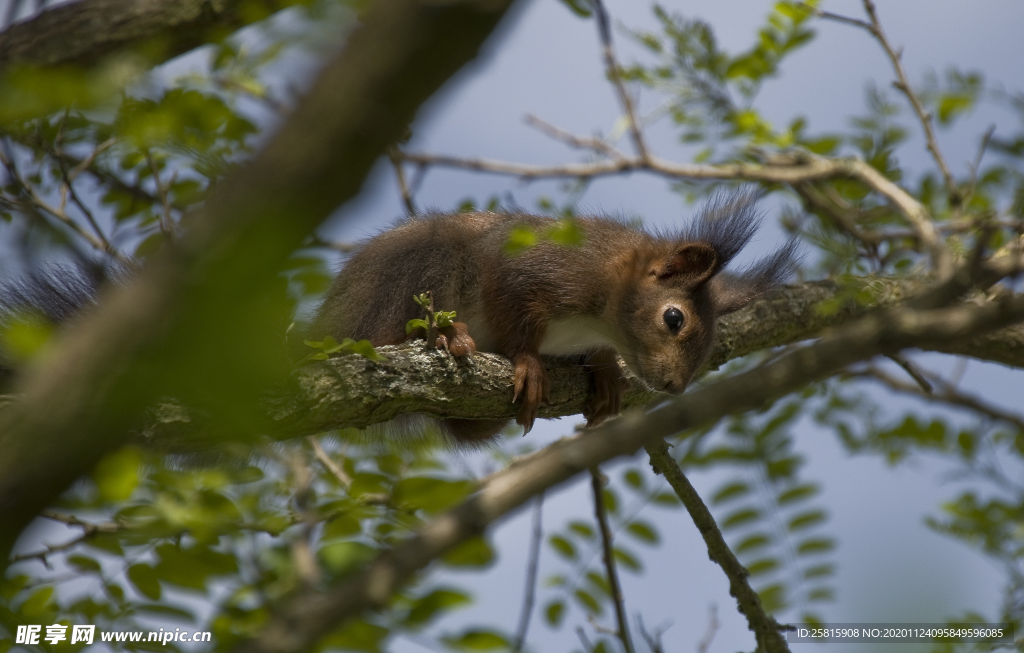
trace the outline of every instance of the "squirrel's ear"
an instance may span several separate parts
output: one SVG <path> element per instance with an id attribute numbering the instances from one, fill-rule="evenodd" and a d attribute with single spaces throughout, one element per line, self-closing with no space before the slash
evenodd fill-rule
<path id="1" fill-rule="evenodd" d="M 698 243 L 685 244 L 674 254 L 670 256 L 656 272 L 658 279 L 663 280 L 671 278 L 677 278 L 696 285 L 706 282 L 718 271 L 719 259 L 717 252 L 713 247 L 705 243 Z"/>

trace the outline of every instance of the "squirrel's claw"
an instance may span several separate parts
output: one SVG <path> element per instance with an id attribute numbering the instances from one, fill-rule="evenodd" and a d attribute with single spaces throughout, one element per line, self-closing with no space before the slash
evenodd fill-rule
<path id="1" fill-rule="evenodd" d="M 548 402 L 549 398 L 550 384 L 543 365 L 537 353 L 517 355 L 514 359 L 515 364 L 514 377 L 514 391 L 513 402 L 522 401 L 515 421 L 525 429 L 524 434 L 531 430 L 538 414 L 540 405 Z"/>

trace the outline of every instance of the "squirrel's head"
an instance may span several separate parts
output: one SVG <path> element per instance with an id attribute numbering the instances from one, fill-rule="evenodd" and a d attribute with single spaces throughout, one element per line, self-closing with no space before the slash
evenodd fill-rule
<path id="1" fill-rule="evenodd" d="M 709 355 L 714 344 L 715 324 L 718 317 L 737 310 L 765 294 L 789 275 L 795 264 L 795 241 L 789 242 L 772 255 L 736 274 L 722 272 L 727 264 L 751 239 L 760 221 L 753 194 L 716 197 L 707 205 L 688 229 L 674 239 L 659 238 L 653 250 L 640 253 L 634 263 L 634 284 L 619 299 L 620 327 L 630 340 L 628 351 L 620 351 L 631 370 L 656 390 L 677 394 L 683 391 Z"/>

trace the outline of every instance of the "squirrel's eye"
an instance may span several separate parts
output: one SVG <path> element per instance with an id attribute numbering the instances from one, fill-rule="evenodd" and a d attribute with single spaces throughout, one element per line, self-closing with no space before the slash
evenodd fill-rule
<path id="1" fill-rule="evenodd" d="M 681 327 L 684 321 L 683 314 L 679 309 L 673 307 L 666 310 L 663 315 L 664 321 L 672 333 L 677 333 Z"/>

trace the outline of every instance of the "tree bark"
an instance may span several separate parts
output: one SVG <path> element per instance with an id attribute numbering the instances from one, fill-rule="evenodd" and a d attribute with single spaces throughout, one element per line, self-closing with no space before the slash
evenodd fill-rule
<path id="1" fill-rule="evenodd" d="M 69 64 L 87 66 L 116 51 L 149 43 L 146 54 L 151 63 L 157 64 L 193 49 L 207 42 L 296 3 L 288 0 L 175 0 L 81 0 L 45 10 L 32 18 L 9 27 L 0 34 L 0 70 L 13 65 L 50 66 Z"/>

